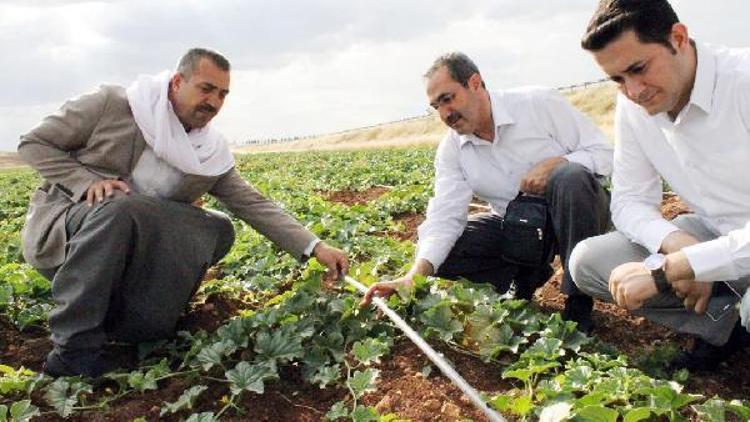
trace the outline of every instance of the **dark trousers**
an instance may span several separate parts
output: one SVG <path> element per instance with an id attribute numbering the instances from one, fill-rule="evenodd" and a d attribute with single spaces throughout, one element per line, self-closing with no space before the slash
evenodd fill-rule
<path id="1" fill-rule="evenodd" d="M 208 267 L 219 261 L 230 249 L 234 239 L 232 222 L 226 215 L 187 204 L 157 199 L 137 194 L 130 194 L 89 207 L 84 203 L 77 204 L 69 210 L 66 220 L 68 239 L 65 262 L 59 267 L 40 271 L 52 280 L 52 296 L 56 304 L 49 316 L 51 338 L 56 347 L 69 349 L 100 348 L 108 338 L 134 343 L 171 336 L 180 315 L 184 310 Z"/>
<path id="2" fill-rule="evenodd" d="M 565 163 L 554 170 L 547 183 L 545 195 L 551 220 L 556 249 L 560 256 L 564 270 L 561 289 L 568 296 L 582 295 L 573 282 L 568 267 L 570 255 L 577 243 L 589 237 L 605 233 L 610 228 L 609 205 L 609 194 L 585 167 L 576 163 Z M 436 276 L 451 279 L 462 277 L 475 282 L 485 282 L 493 284 L 499 291 L 506 292 L 514 281 L 520 297 L 529 297 L 534 290 L 546 282 L 553 273 L 549 263 L 539 267 L 523 267 L 502 259 L 503 249 L 502 217 L 490 214 L 478 214 L 470 217 L 466 227 L 445 261 L 438 269 Z"/>

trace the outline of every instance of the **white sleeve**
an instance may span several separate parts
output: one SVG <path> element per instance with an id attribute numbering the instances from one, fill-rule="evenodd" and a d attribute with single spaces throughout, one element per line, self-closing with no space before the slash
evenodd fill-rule
<path id="1" fill-rule="evenodd" d="M 750 276 L 750 221 L 744 227 L 731 231 L 726 235 L 713 240 L 688 247 L 683 249 L 694 272 L 696 280 L 709 281 L 727 281 L 736 280 L 743 277 Z M 748 135 L 746 139 L 737 140 L 737 142 L 750 142 L 750 73 L 741 76 L 734 93 L 745 129 Z M 750 306 L 750 299 L 748 299 L 745 306 Z M 746 310 L 750 315 L 750 309 Z"/>
<path id="2" fill-rule="evenodd" d="M 619 96 L 615 116 L 615 133 L 616 137 L 615 148 L 611 208 L 612 220 L 617 230 L 633 241 L 644 246 L 653 254 L 659 250 L 663 241 L 670 233 L 680 229 L 662 217 L 661 213 L 662 181 L 660 176 L 638 144 L 630 119 L 621 101 L 627 101 Z"/>
<path id="3" fill-rule="evenodd" d="M 568 161 L 578 163 L 586 167 L 594 174 L 608 177 L 612 171 L 613 149 L 603 133 L 591 120 L 574 107 L 556 90 L 546 89 L 541 91 L 535 91 L 540 94 L 535 96 L 535 106 L 542 125 L 557 142 L 563 147 L 566 152 L 564 156 Z"/>
<path id="4" fill-rule="evenodd" d="M 438 149 L 435 160 L 435 171 L 434 196 L 430 199 L 427 209 L 425 221 L 418 227 L 418 238 L 417 259 L 424 259 L 431 263 L 435 271 L 445 260 L 456 241 L 460 237 L 467 223 L 468 215 L 468 206 L 473 195 L 473 191 L 466 180 L 460 165 L 459 156 L 460 148 L 458 136 L 452 130 L 441 143 Z"/>

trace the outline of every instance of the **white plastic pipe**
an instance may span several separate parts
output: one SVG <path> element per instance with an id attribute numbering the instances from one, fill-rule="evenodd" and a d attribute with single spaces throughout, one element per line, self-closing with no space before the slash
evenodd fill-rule
<path id="1" fill-rule="evenodd" d="M 470 398 L 479 409 L 483 411 L 490 421 L 495 422 L 505 422 L 505 419 L 498 413 L 493 410 L 489 406 L 480 396 L 475 389 L 468 384 L 451 366 L 444 358 L 440 355 L 415 331 L 394 311 L 388 307 L 383 299 L 379 297 L 374 297 L 372 301 L 378 308 L 394 322 L 396 326 L 402 330 L 410 340 L 416 344 L 439 369 L 465 394 Z M 356 280 L 349 276 L 344 276 L 345 281 L 353 286 L 363 294 L 368 290 L 365 286 Z"/>

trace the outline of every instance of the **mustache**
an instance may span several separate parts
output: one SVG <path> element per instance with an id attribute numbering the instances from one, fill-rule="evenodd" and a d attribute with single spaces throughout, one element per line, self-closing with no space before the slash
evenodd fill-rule
<path id="1" fill-rule="evenodd" d="M 210 105 L 206 104 L 196 107 L 196 111 L 202 111 L 211 113 L 215 113 L 217 112 L 216 108 Z"/>
<path id="2" fill-rule="evenodd" d="M 452 125 L 462 118 L 461 114 L 457 112 L 451 112 L 446 118 L 446 122 L 450 125 Z"/>

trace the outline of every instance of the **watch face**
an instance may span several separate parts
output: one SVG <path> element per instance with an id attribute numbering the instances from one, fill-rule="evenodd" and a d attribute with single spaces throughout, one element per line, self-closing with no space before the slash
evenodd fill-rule
<path id="1" fill-rule="evenodd" d="M 658 253 L 657 254 L 653 254 L 649 256 L 644 260 L 644 264 L 646 268 L 650 271 L 659 270 L 657 269 L 663 268 L 664 264 L 666 260 L 666 256 L 662 254 Z"/>

